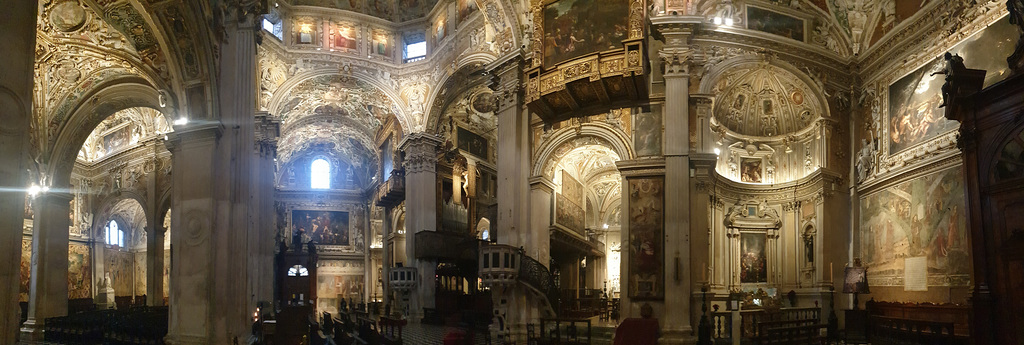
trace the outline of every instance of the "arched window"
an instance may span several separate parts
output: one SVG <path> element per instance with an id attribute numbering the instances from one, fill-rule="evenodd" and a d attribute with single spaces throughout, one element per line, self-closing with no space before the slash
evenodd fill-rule
<path id="1" fill-rule="evenodd" d="M 301 265 L 295 265 L 291 267 L 290 267 L 288 271 L 288 276 L 308 276 L 309 274 L 308 269 Z"/>
<path id="2" fill-rule="evenodd" d="M 311 188 L 316 189 L 330 189 L 330 175 L 331 165 L 324 158 L 318 158 L 311 163 Z"/>
<path id="3" fill-rule="evenodd" d="M 106 228 L 106 244 L 114 246 L 123 247 L 124 245 L 124 236 L 123 231 L 119 229 L 118 225 L 115 220 L 110 220 Z"/>

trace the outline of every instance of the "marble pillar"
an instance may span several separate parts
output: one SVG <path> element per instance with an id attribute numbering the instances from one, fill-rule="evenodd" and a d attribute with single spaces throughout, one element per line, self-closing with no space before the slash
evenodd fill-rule
<path id="1" fill-rule="evenodd" d="M 691 275 L 690 243 L 691 225 L 690 193 L 691 183 L 690 169 L 689 116 L 689 59 L 688 52 L 679 48 L 666 48 L 661 53 L 665 68 L 666 101 L 664 110 L 665 132 L 665 203 L 666 207 L 665 222 L 665 307 L 662 323 L 665 334 L 664 338 L 671 343 L 682 343 L 691 338 L 692 329 L 689 312 L 667 312 L 668 311 L 690 311 Z"/>
<path id="2" fill-rule="evenodd" d="M 40 194 L 33 201 L 34 213 L 30 289 L 30 296 L 27 320 L 22 329 L 23 340 L 42 340 L 42 332 L 46 318 L 68 315 L 68 282 L 69 220 L 71 193 L 50 192 Z"/>
<path id="3" fill-rule="evenodd" d="M 664 68 L 665 96 L 664 122 L 665 126 L 665 221 L 665 297 L 662 321 L 664 334 L 661 343 L 691 343 L 695 341 L 691 316 L 691 293 L 695 284 L 692 273 L 696 266 L 692 263 L 691 236 L 706 236 L 707 228 L 693 229 L 691 225 L 691 216 L 706 217 L 702 213 L 691 215 L 691 188 L 694 188 L 690 160 L 690 68 L 693 61 L 693 53 L 689 47 L 689 40 L 704 18 L 691 16 L 658 16 L 651 20 L 664 35 L 664 44 L 659 56 Z"/>
<path id="4" fill-rule="evenodd" d="M 435 308 L 435 280 L 436 262 L 417 258 L 415 252 L 416 234 L 425 231 L 436 231 L 437 223 L 437 197 L 436 176 L 437 150 L 441 142 L 440 138 L 427 133 L 414 133 L 404 138 L 399 147 L 406 153 L 404 158 L 406 198 L 405 202 L 406 212 L 406 262 L 415 266 L 418 271 L 418 284 L 411 295 L 409 308 L 410 312 L 409 318 L 417 322 L 423 315 L 423 308 Z"/>
<path id="5" fill-rule="evenodd" d="M 0 64 L 5 72 L 0 73 L 0 186 L 28 186 L 26 170 L 28 158 L 26 154 L 29 141 L 28 130 L 31 117 L 34 67 L 37 1 L 33 0 L 7 2 L 0 14 Z M 20 265 L 14 264 L 21 261 L 23 217 L 15 216 L 23 214 L 25 205 L 25 194 L 21 192 L 1 192 L 0 197 L 0 214 L 7 216 L 0 218 L 0 261 L 7 264 L 0 266 L 0 310 L 6 311 L 0 315 L 0 345 L 14 344 L 17 336 L 20 320 L 18 311 L 19 306 Z"/>

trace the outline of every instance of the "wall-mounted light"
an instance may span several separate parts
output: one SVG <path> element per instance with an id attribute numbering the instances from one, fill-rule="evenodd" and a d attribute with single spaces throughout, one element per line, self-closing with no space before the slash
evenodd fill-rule
<path id="1" fill-rule="evenodd" d="M 182 116 L 175 120 L 173 124 L 177 126 L 182 126 L 187 125 L 189 121 L 187 117 Z"/>
<path id="2" fill-rule="evenodd" d="M 602 225 L 603 230 L 604 229 L 608 229 L 609 227 L 610 226 L 606 223 Z"/>
<path id="3" fill-rule="evenodd" d="M 713 151 L 716 156 L 721 154 L 721 149 L 717 147 L 716 146 L 713 150 Z"/>

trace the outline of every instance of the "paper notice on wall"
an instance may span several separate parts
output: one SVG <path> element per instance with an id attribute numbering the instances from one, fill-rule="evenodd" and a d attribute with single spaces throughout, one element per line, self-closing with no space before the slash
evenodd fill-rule
<path id="1" fill-rule="evenodd" d="M 904 276 L 905 291 L 927 291 L 927 258 L 923 256 L 921 257 L 909 257 L 904 259 L 904 266 L 905 278 Z"/>

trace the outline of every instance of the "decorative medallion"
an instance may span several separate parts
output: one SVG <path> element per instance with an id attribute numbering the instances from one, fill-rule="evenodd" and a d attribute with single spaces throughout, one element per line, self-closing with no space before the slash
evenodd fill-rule
<path id="1" fill-rule="evenodd" d="M 474 96 L 472 102 L 472 107 L 476 112 L 483 113 L 487 113 L 491 112 L 495 110 L 495 104 L 494 99 L 491 92 L 484 92 Z"/>
<path id="2" fill-rule="evenodd" d="M 72 83 L 76 83 L 81 76 L 81 73 L 73 61 L 64 61 L 57 67 L 56 71 L 56 75 L 63 80 Z"/>
<path id="3" fill-rule="evenodd" d="M 63 32 L 69 32 L 77 30 L 82 27 L 85 22 L 86 16 L 85 10 L 75 1 L 67 1 L 55 5 L 50 12 L 49 17 L 50 24 L 57 30 Z"/>

